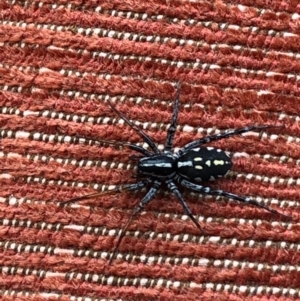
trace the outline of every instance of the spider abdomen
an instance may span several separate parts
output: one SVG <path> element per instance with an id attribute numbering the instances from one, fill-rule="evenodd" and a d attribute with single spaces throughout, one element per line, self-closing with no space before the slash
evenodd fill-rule
<path id="1" fill-rule="evenodd" d="M 224 151 L 210 147 L 205 148 L 197 148 L 190 150 L 179 157 L 177 161 L 177 171 L 181 176 L 190 180 L 197 181 L 203 181 L 214 180 L 217 178 L 222 177 L 231 169 L 232 165 L 232 161 Z"/>

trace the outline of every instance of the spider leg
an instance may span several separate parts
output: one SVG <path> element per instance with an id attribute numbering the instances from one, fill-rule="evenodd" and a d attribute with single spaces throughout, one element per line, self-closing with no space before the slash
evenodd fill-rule
<path id="1" fill-rule="evenodd" d="M 275 214 L 283 216 L 283 217 L 291 219 L 291 217 L 282 213 L 281 213 L 274 209 L 268 207 L 262 204 L 261 204 L 254 200 L 249 197 L 238 196 L 238 195 L 231 193 L 225 192 L 221 190 L 214 190 L 209 187 L 207 187 L 197 184 L 195 184 L 185 179 L 180 178 L 182 179 L 178 179 L 179 183 L 183 186 L 196 192 L 205 194 L 210 195 L 214 195 L 226 197 L 235 200 L 248 204 L 250 204 L 263 209 L 273 214 Z"/>
<path id="2" fill-rule="evenodd" d="M 190 209 L 183 198 L 176 185 L 172 180 L 169 180 L 167 183 L 168 187 L 175 195 L 178 199 L 184 210 L 184 211 L 193 222 L 196 226 L 202 233 L 203 235 L 207 235 L 207 234 L 200 225 L 193 215 Z"/>
<path id="3" fill-rule="evenodd" d="M 149 190 L 145 196 L 140 202 L 133 210 L 129 218 L 121 232 L 116 244 L 111 257 L 109 261 L 110 266 L 115 257 L 121 242 L 123 239 L 126 233 L 127 229 L 131 223 L 134 217 L 143 210 L 144 206 L 146 205 L 153 199 L 157 192 L 162 182 L 158 181 L 154 181 L 152 186 Z"/>
<path id="4" fill-rule="evenodd" d="M 130 149 L 134 150 L 143 154 L 146 156 L 150 156 L 153 154 L 142 147 L 137 145 L 125 142 L 109 141 L 101 139 L 96 139 L 92 137 L 86 136 L 83 137 L 75 135 L 77 136 L 75 136 L 78 140 L 83 139 L 88 140 L 96 143 L 100 143 L 112 145 L 117 146 L 127 147 Z"/>
<path id="5" fill-rule="evenodd" d="M 260 125 L 258 126 L 247 126 L 242 128 L 236 129 L 222 133 L 214 135 L 204 137 L 191 142 L 182 147 L 177 153 L 179 156 L 188 151 L 203 144 L 209 143 L 210 142 L 219 140 L 230 137 L 236 135 L 242 134 L 251 131 L 259 131 L 264 130 L 268 128 L 272 128 L 281 127 L 283 126 L 267 125 Z"/>
<path id="6" fill-rule="evenodd" d="M 119 193 L 125 191 L 130 191 L 139 190 L 143 188 L 150 183 L 150 180 L 146 179 L 144 180 L 142 180 L 136 183 L 131 184 L 127 184 L 119 185 L 117 186 L 113 189 L 108 190 L 94 193 L 87 195 L 82 196 L 73 198 L 62 202 L 59 204 L 63 205 L 89 199 L 95 198 L 102 195 L 114 193 L 118 192 Z"/>
<path id="7" fill-rule="evenodd" d="M 174 140 L 174 135 L 176 131 L 177 120 L 178 116 L 179 100 L 180 93 L 181 89 L 181 82 L 178 82 L 177 87 L 176 95 L 175 96 L 173 112 L 169 129 L 168 128 L 167 136 L 165 144 L 165 153 L 170 153 L 172 148 L 173 138 Z"/>
<path id="8" fill-rule="evenodd" d="M 112 102 L 108 99 L 108 103 L 113 110 L 120 118 L 124 120 L 126 124 L 127 124 L 137 132 L 144 140 L 155 153 L 160 153 L 160 152 L 155 144 L 151 138 L 143 131 L 135 125 L 128 119 L 119 111 L 117 109 Z"/>
<path id="9" fill-rule="evenodd" d="M 130 155 L 129 158 L 131 160 L 136 161 L 141 159 L 142 158 L 144 157 L 140 155 Z"/>

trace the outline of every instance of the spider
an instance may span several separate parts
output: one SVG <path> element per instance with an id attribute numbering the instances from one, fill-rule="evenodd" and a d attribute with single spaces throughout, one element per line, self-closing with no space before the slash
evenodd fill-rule
<path id="1" fill-rule="evenodd" d="M 107 101 L 113 111 L 128 125 L 138 133 L 149 147 L 151 151 L 135 144 L 114 142 L 93 139 L 92 137 L 85 137 L 92 141 L 125 146 L 143 155 L 133 156 L 138 159 L 137 168 L 137 176 L 141 180 L 132 184 L 123 184 L 107 191 L 95 193 L 67 200 L 63 204 L 94 198 L 105 193 L 140 190 L 145 187 L 149 187 L 148 191 L 136 207 L 132 211 L 130 217 L 122 229 L 110 259 L 109 264 L 113 261 L 128 227 L 136 215 L 141 212 L 146 205 L 151 202 L 162 185 L 164 183 L 169 190 L 175 195 L 182 206 L 185 213 L 192 221 L 202 234 L 206 235 L 206 233 L 195 218 L 181 194 L 178 188 L 178 184 L 192 191 L 206 195 L 213 195 L 225 197 L 262 208 L 273 214 L 277 214 L 286 217 L 288 216 L 257 202 L 249 197 L 241 196 L 220 190 L 215 190 L 207 186 L 202 186 L 199 182 L 217 179 L 226 175 L 233 165 L 229 156 L 223 150 L 210 147 L 198 147 L 208 143 L 251 131 L 259 131 L 278 126 L 270 125 L 253 125 L 198 139 L 188 143 L 181 148 L 176 153 L 172 153 L 172 145 L 176 129 L 179 106 L 179 100 L 181 88 L 180 81 L 177 85 L 172 116 L 165 143 L 164 151 L 160 151 L 152 139 L 146 133 L 131 122 L 120 112 L 110 100 Z"/>

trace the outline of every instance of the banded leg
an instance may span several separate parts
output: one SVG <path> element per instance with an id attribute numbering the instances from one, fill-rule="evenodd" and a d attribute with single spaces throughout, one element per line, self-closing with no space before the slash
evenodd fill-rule
<path id="1" fill-rule="evenodd" d="M 121 242 L 123 239 L 126 233 L 127 229 L 131 223 L 134 217 L 143 210 L 144 206 L 148 204 L 154 197 L 156 195 L 157 191 L 160 187 L 161 183 L 160 181 L 154 181 L 152 186 L 149 190 L 145 196 L 140 202 L 133 210 L 129 218 L 124 227 L 122 230 L 112 254 L 112 255 L 109 261 L 109 265 L 111 264 L 115 257 Z"/>
<path id="2" fill-rule="evenodd" d="M 59 204 L 63 205 L 89 199 L 95 198 L 106 194 L 115 193 L 117 192 L 118 193 L 125 191 L 132 191 L 139 190 L 143 188 L 151 182 L 151 180 L 147 179 L 131 184 L 118 185 L 113 189 L 108 190 L 94 193 L 87 195 L 82 196 L 73 198 L 62 202 Z"/>
<path id="3" fill-rule="evenodd" d="M 195 184 L 187 180 L 181 178 L 180 180 L 179 178 L 179 183 L 183 186 L 196 192 L 208 195 L 214 195 L 226 197 L 235 200 L 248 204 L 250 204 L 263 209 L 273 214 L 275 214 L 283 216 L 283 217 L 291 219 L 291 217 L 282 213 L 281 213 L 274 209 L 268 207 L 255 201 L 248 197 L 239 196 L 235 194 L 222 191 L 223 190 L 214 190 L 209 187 L 205 187 L 201 185 L 197 184 Z"/>
<path id="4" fill-rule="evenodd" d="M 214 135 L 213 135 L 198 139 L 187 144 L 180 149 L 177 153 L 179 156 L 188 151 L 203 144 L 209 143 L 210 142 L 219 140 L 227 138 L 233 136 L 245 133 L 251 131 L 259 131 L 264 130 L 268 128 L 276 128 L 281 127 L 283 126 L 267 125 L 260 125 L 258 126 L 249 126 L 242 128 L 237 129 Z"/>
<path id="5" fill-rule="evenodd" d="M 177 187 L 174 182 L 170 180 L 167 184 L 169 189 L 173 192 L 178 199 L 184 210 L 184 211 L 193 222 L 196 226 L 202 233 L 204 235 L 206 235 L 206 233 L 195 218 L 192 213 L 190 209 L 183 198 Z"/>
<path id="6" fill-rule="evenodd" d="M 117 146 L 128 147 L 128 148 L 141 153 L 145 155 L 146 156 L 150 156 L 153 154 L 142 147 L 134 144 L 125 142 L 109 141 L 102 139 L 96 139 L 92 137 L 88 136 L 80 137 L 82 136 L 75 136 L 78 141 L 80 140 L 78 139 L 83 139 L 91 141 L 96 143 L 100 143 L 112 145 Z"/>
<path id="7" fill-rule="evenodd" d="M 144 140 L 155 153 L 160 153 L 160 152 L 155 144 L 149 136 L 143 131 L 135 125 L 123 115 L 120 111 L 118 111 L 111 101 L 108 98 L 108 103 L 113 110 L 119 117 L 125 121 L 125 123 L 135 130 Z"/>
<path id="8" fill-rule="evenodd" d="M 178 115 L 179 104 L 179 100 L 181 88 L 181 82 L 178 82 L 177 87 L 177 89 L 175 97 L 173 112 L 169 129 L 168 129 L 166 141 L 165 146 L 165 153 L 170 153 L 172 148 L 173 141 L 175 132 L 176 132 L 176 128 Z"/>

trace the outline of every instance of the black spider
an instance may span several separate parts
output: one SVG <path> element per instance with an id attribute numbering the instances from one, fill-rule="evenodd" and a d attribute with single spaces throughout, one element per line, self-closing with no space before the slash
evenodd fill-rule
<path id="1" fill-rule="evenodd" d="M 240 196 L 220 190 L 214 190 L 209 187 L 203 186 L 195 182 L 211 180 L 224 176 L 232 167 L 232 161 L 224 151 L 210 147 L 198 148 L 204 144 L 251 131 L 260 130 L 258 131 L 277 126 L 270 125 L 248 126 L 243 128 L 232 130 L 227 132 L 198 139 L 187 144 L 180 149 L 176 153 L 172 153 L 172 144 L 176 128 L 179 104 L 179 99 L 181 83 L 178 83 L 173 112 L 163 152 L 159 150 L 151 138 L 144 132 L 130 121 L 108 100 L 109 104 L 115 113 L 140 135 L 152 151 L 149 151 L 142 147 L 131 143 L 105 142 L 114 145 L 120 145 L 125 146 L 142 154 L 138 159 L 137 170 L 138 176 L 141 180 L 133 184 L 124 184 L 116 187 L 108 192 L 115 192 L 139 190 L 147 186 L 150 187 L 145 196 L 133 210 L 130 217 L 125 226 L 122 230 L 109 262 L 111 264 L 116 255 L 116 253 L 129 225 L 134 217 L 143 210 L 144 206 L 152 200 L 163 183 L 165 183 L 168 188 L 177 197 L 185 212 L 202 233 L 206 234 L 190 210 L 178 189 L 177 184 L 199 193 L 226 197 L 262 208 L 272 213 L 281 215 L 285 217 L 290 217 L 255 201 L 248 197 Z M 76 198 L 63 202 L 63 204 L 96 197 L 103 194 L 103 192 L 98 192 L 92 194 Z M 103 142 L 102 140 L 98 140 L 88 137 L 91 140 L 97 142 Z"/>

